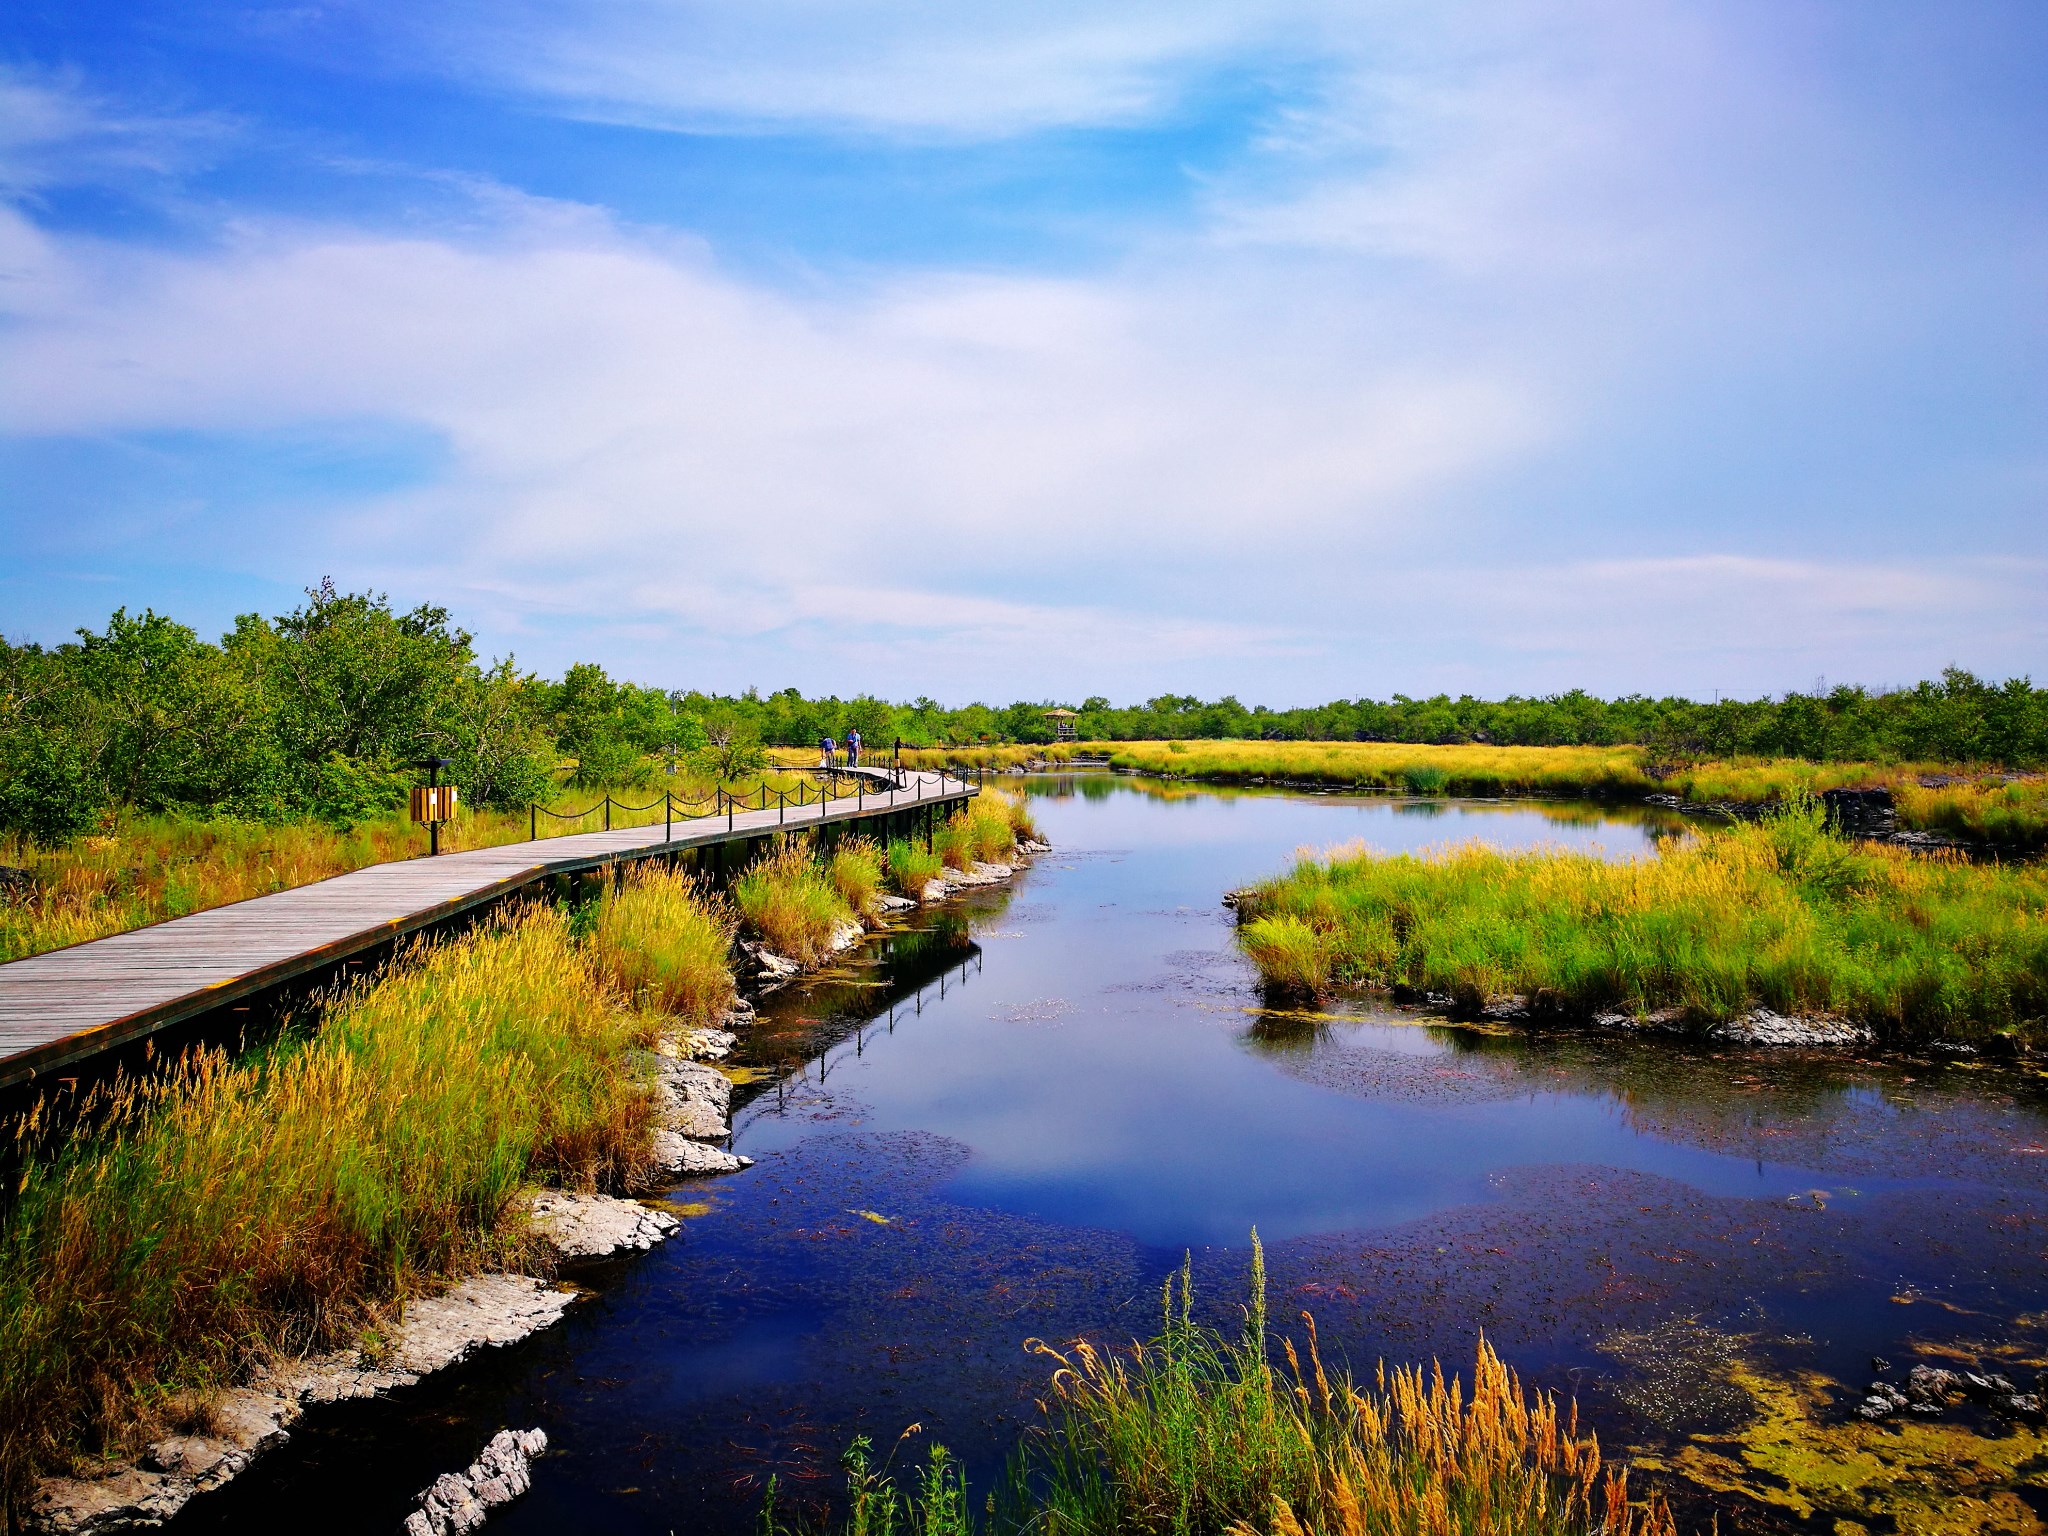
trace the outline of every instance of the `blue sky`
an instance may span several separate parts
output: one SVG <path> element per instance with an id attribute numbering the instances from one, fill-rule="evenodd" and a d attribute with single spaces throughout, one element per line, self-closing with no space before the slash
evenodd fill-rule
<path id="1" fill-rule="evenodd" d="M 1830 681 L 1903 682 L 1955 663 L 1998 677 L 2048 667 L 2048 10 L 2036 3 L 1767 0 L 1334 4 L 1321 0 L 1132 0 L 942 7 L 905 0 L 314 0 L 301 4 L 23 1 L 0 15 L 0 630 L 47 641 L 145 604 L 217 631 L 242 610 L 280 611 L 319 576 L 451 606 L 488 649 L 550 672 L 580 658 L 653 683 L 991 697 L 1226 693 L 1277 703 L 1400 690 L 1770 692 Z"/>

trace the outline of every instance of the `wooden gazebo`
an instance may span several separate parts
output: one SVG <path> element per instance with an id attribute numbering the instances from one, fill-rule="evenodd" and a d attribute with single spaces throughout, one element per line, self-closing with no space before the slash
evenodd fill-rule
<path id="1" fill-rule="evenodd" d="M 1076 712 L 1069 710 L 1056 708 L 1044 712 L 1044 717 L 1051 723 L 1056 741 L 1072 741 L 1076 739 L 1077 731 L 1076 722 L 1079 718 Z"/>

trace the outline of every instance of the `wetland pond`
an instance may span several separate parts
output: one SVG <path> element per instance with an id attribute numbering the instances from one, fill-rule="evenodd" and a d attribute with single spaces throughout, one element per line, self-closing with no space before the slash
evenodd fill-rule
<path id="1" fill-rule="evenodd" d="M 1282 868 L 1296 849 L 1360 840 L 1390 850 L 1472 838 L 1647 856 L 1683 823 L 1630 808 L 1191 789 L 1097 773 L 1018 779 L 1053 847 L 1011 886 L 981 891 L 872 942 L 854 965 L 769 1001 L 739 1060 L 758 1074 L 735 1110 L 735 1145 L 756 1167 L 677 1190 L 683 1231 L 653 1251 L 570 1273 L 594 1293 L 554 1329 L 385 1400 L 313 1413 L 286 1446 L 173 1522 L 174 1531 L 393 1530 L 434 1475 L 463 1466 L 498 1427 L 540 1425 L 551 1440 L 528 1495 L 492 1518 L 501 1536 L 750 1531 L 767 1477 L 800 1504 L 836 1493 L 838 1453 L 858 1433 L 885 1449 L 913 1422 L 960 1454 L 982 1486 L 1036 1409 L 1047 1367 L 1019 1347 L 1028 1336 L 1120 1343 L 1154 1329 L 1161 1279 L 1191 1250 L 1201 1310 L 1222 1324 L 1237 1317 L 1254 1227 L 1266 1245 L 1276 1328 L 1313 1311 L 1326 1348 L 1369 1376 L 1374 1362 L 1436 1358 L 1465 1373 L 1481 1330 L 1529 1382 L 1574 1395 L 1606 1445 L 1637 1448 L 1673 1494 L 1683 1529 L 2032 1530 L 2048 1505 L 2041 1437 L 1985 1418 L 1873 1427 L 1847 1417 L 1879 1354 L 1896 1364 L 1995 1361 L 2030 1390 L 2048 1335 L 2048 1083 L 2026 1067 L 1453 1026 L 1363 1002 L 1330 1015 L 1264 1013 L 1220 896 Z"/>

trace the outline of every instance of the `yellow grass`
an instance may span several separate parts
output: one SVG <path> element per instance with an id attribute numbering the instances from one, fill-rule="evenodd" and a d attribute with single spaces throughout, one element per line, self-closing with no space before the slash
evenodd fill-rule
<path id="1" fill-rule="evenodd" d="M 645 867 L 629 872 L 617 888 L 608 890 L 600 905 L 591 943 L 597 960 L 624 995 L 700 1028 L 717 1024 L 738 997 L 729 960 L 736 919 L 725 902 L 705 895 L 690 876 L 656 867 Z"/>
<path id="2" fill-rule="evenodd" d="M 416 952 L 379 983 L 336 998 L 316 1033 L 234 1061 L 209 1051 L 151 1083 L 123 1081 L 100 1093 L 82 1120 L 98 1129 L 64 1141 L 32 1115 L 18 1127 L 26 1160 L 0 1226 L 0 1487 L 18 1497 L 32 1474 L 96 1449 L 129 1446 L 173 1393 L 235 1379 L 266 1357 L 350 1342 L 394 1303 L 478 1266 L 519 1256 L 524 1245 L 514 1196 L 535 1178 L 580 1188 L 630 1183 L 650 1161 L 655 1101 L 629 1049 L 649 1039 L 650 1019 L 622 1005 L 558 911 L 527 911 L 462 941 Z"/>

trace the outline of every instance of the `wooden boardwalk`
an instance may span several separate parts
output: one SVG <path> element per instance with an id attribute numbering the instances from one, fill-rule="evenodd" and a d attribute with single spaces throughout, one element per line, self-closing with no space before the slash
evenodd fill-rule
<path id="1" fill-rule="evenodd" d="M 786 828 L 873 819 L 966 798 L 976 791 L 967 781 L 940 773 L 904 773 L 899 789 L 878 769 L 863 773 L 870 786 L 821 804 L 741 810 L 662 825 L 577 834 L 384 864 L 0 965 L 0 1087 L 23 1082 L 173 1024 L 192 1019 L 511 894 L 545 878 L 711 844 L 755 838 Z"/>

